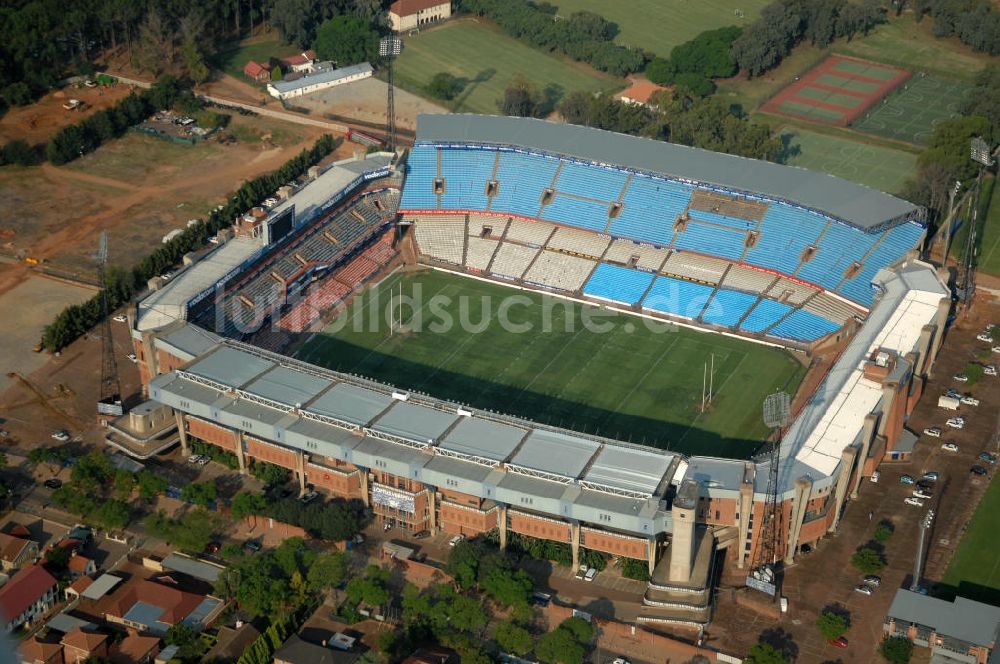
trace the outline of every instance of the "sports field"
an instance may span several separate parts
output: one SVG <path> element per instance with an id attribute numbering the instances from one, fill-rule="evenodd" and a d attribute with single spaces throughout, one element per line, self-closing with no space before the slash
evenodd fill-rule
<path id="1" fill-rule="evenodd" d="M 981 230 L 980 248 L 978 258 L 978 271 L 1000 278 L 1000 188 L 995 179 L 984 181 L 984 192 L 990 192 L 990 197 L 988 203 L 984 203 L 980 210 L 986 213 L 985 222 Z M 964 233 L 960 233 L 962 237 L 956 240 L 956 244 L 961 243 L 957 246 L 964 246 Z"/>
<path id="2" fill-rule="evenodd" d="M 532 48 L 504 34 L 492 25 L 471 18 L 451 21 L 404 38 L 404 47 L 395 67 L 396 84 L 419 94 L 434 75 L 440 72 L 449 72 L 465 82 L 464 90 L 452 102 L 442 102 L 455 112 L 497 113 L 496 100 L 500 98 L 511 79 L 517 74 L 523 74 L 548 97 L 553 105 L 569 93 L 580 90 L 592 92 L 624 88 L 626 81 L 597 71 L 586 65 Z"/>
<path id="3" fill-rule="evenodd" d="M 839 56 L 831 56 L 811 69 L 775 95 L 760 109 L 764 112 L 792 117 L 822 124 L 844 126 L 858 117 L 885 95 L 903 82 L 910 75 L 907 71 L 871 62 Z"/>
<path id="4" fill-rule="evenodd" d="M 997 554 L 996 545 L 996 534 L 1000 527 L 1000 482 L 993 481 L 986 491 L 963 536 L 942 581 L 957 589 L 959 594 L 974 599 L 992 595 L 995 599 L 1000 592 L 1000 558 Z"/>
<path id="5" fill-rule="evenodd" d="M 768 4 L 768 0 L 699 0 L 695 2 L 688 0 L 634 0 L 614 2 L 607 2 L 600 0 L 551 0 L 557 6 L 559 15 L 567 16 L 577 11 L 592 11 L 618 24 L 620 31 L 615 41 L 620 44 L 646 49 L 668 58 L 673 47 L 692 39 L 703 31 L 731 25 L 746 26 L 757 18 L 761 9 Z"/>
<path id="6" fill-rule="evenodd" d="M 925 76 L 917 74 L 892 93 L 881 103 L 877 104 L 852 124 L 853 128 L 864 132 L 924 145 L 930 139 L 934 125 L 941 121 L 958 115 L 958 107 L 972 86 L 961 81 Z"/>
<path id="7" fill-rule="evenodd" d="M 780 133 L 786 148 L 786 164 L 824 172 L 863 184 L 888 193 L 898 193 L 906 179 L 915 175 L 916 155 L 906 151 L 865 144 L 852 140 L 823 134 L 795 127 L 784 127 Z"/>
<path id="8" fill-rule="evenodd" d="M 787 351 L 719 335 L 680 328 L 461 276 L 430 270 L 393 276 L 354 301 L 327 329 L 310 340 L 296 356 L 305 361 L 377 379 L 403 388 L 564 427 L 687 452 L 742 458 L 752 453 L 766 432 L 760 416 L 762 398 L 778 387 L 794 393 L 805 372 L 803 366 Z M 703 374 L 714 353 L 714 400 L 712 409 L 700 414 Z M 414 305 L 397 306 L 400 293 L 413 299 Z M 387 320 L 402 320 L 402 330 L 393 330 Z M 397 305 L 390 304 L 394 290 Z"/>

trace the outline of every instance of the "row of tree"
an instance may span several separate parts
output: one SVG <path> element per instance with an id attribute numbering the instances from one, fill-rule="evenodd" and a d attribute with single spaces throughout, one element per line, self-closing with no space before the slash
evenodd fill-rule
<path id="1" fill-rule="evenodd" d="M 731 77 L 737 73 L 737 68 L 732 56 L 733 43 L 742 33 L 742 28 L 730 26 L 703 32 L 692 40 L 674 47 L 669 58 L 656 57 L 646 66 L 645 73 L 649 80 L 659 85 L 676 85 L 679 89 L 698 96 L 705 96 L 714 92 L 715 87 L 711 79 Z"/>
<path id="2" fill-rule="evenodd" d="M 567 122 L 676 143 L 710 150 L 759 159 L 778 160 L 782 151 L 781 141 L 767 125 L 753 123 L 736 109 L 715 98 L 694 98 L 680 94 L 660 93 L 653 101 L 657 104 L 653 108 L 623 104 L 609 96 L 594 96 L 584 93 L 572 93 L 559 105 L 558 110 Z"/>
<path id="3" fill-rule="evenodd" d="M 77 123 L 66 126 L 51 136 L 46 149 L 47 158 L 53 165 L 62 165 L 96 149 L 105 142 L 123 135 L 129 127 L 139 124 L 155 112 L 168 109 L 179 103 L 183 103 L 184 110 L 194 112 L 201 106 L 189 91 L 185 91 L 174 76 L 163 76 L 149 89 L 137 94 L 133 93 L 110 108 L 98 111 Z"/>
<path id="4" fill-rule="evenodd" d="M 556 7 L 546 3 L 537 4 L 528 0 L 462 0 L 459 7 L 462 11 L 489 18 L 510 35 L 541 49 L 561 52 L 576 60 L 586 62 L 596 69 L 620 76 L 641 70 L 645 66 L 646 56 L 640 51 L 615 44 L 613 40 L 618 31 L 617 25 L 594 13 L 585 11 L 575 12 L 565 19 L 556 15 Z"/>
<path id="5" fill-rule="evenodd" d="M 851 38 L 858 34 L 866 34 L 875 26 L 885 21 L 885 9 L 881 0 L 776 0 L 762 9 L 760 17 L 745 29 L 741 35 L 732 43 L 732 57 L 737 66 L 750 77 L 758 76 L 778 65 L 793 48 L 804 41 L 808 41 L 820 48 L 824 48 L 837 38 Z"/>
<path id="6" fill-rule="evenodd" d="M 114 309 L 128 303 L 135 294 L 146 285 L 149 279 L 177 264 L 186 253 L 200 249 L 207 244 L 207 238 L 231 224 L 233 219 L 247 211 L 271 195 L 280 186 L 304 173 L 307 169 L 331 153 L 337 144 L 331 135 L 324 135 L 318 139 L 312 148 L 304 150 L 272 173 L 254 178 L 244 183 L 220 210 L 213 211 L 205 222 L 194 225 L 169 242 L 162 245 L 141 260 L 130 271 L 112 267 L 104 274 L 110 309 Z M 100 292 L 83 304 L 70 306 L 59 313 L 53 322 L 44 328 L 41 341 L 44 347 L 51 352 L 58 351 L 93 328 L 103 317 Z"/>
<path id="7" fill-rule="evenodd" d="M 995 55 L 1000 54 L 1000 11 L 988 0 L 916 0 L 913 8 L 919 22 L 926 14 L 933 18 L 932 33 L 938 37 L 958 37 L 960 41 L 977 51 Z"/>
<path id="8" fill-rule="evenodd" d="M 284 498 L 275 500 L 264 494 L 241 492 L 234 497 L 231 507 L 233 517 L 240 518 L 255 515 L 265 516 L 303 528 L 312 536 L 329 541 L 347 541 L 362 530 L 365 522 L 364 507 L 360 502 L 335 498 L 325 502 L 318 501 L 305 505 L 299 500 L 293 497 Z"/>

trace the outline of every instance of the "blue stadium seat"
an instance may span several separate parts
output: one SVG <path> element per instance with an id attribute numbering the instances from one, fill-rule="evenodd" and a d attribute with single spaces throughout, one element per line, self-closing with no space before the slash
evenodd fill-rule
<path id="1" fill-rule="evenodd" d="M 609 203 L 617 200 L 628 177 L 627 172 L 569 161 L 564 161 L 555 185 L 555 191 L 605 201 Z"/>
<path id="2" fill-rule="evenodd" d="M 614 265 L 602 263 L 598 265 L 597 269 L 584 286 L 583 290 L 584 294 L 633 305 L 640 300 L 654 278 L 652 274 Z"/>
<path id="3" fill-rule="evenodd" d="M 790 311 L 792 307 L 786 304 L 765 298 L 761 299 L 745 319 L 741 325 L 740 329 L 744 331 L 755 333 L 761 332 L 775 323 Z"/>
<path id="4" fill-rule="evenodd" d="M 642 307 L 661 312 L 691 318 L 697 318 L 714 290 L 713 287 L 663 276 L 658 276 L 648 294 L 642 303 Z"/>
<path id="5" fill-rule="evenodd" d="M 608 204 L 564 196 L 556 194 L 551 203 L 545 206 L 541 212 L 541 218 L 559 223 L 599 232 L 603 232 L 608 222 Z"/>
<path id="6" fill-rule="evenodd" d="M 778 337 L 794 340 L 805 341 L 813 341 L 839 329 L 841 326 L 817 315 L 801 309 L 794 312 L 771 329 L 768 334 Z"/>
<path id="7" fill-rule="evenodd" d="M 837 222 L 832 222 L 817 245 L 817 251 L 810 260 L 803 264 L 797 275 L 801 279 L 831 290 L 835 289 L 842 279 L 844 273 L 853 262 L 860 260 L 880 236 L 867 234 L 859 229 Z"/>
<path id="8" fill-rule="evenodd" d="M 437 197 L 433 190 L 433 184 L 437 174 L 437 149 L 429 146 L 416 146 L 411 150 L 407 163 L 407 173 L 400 207 L 407 209 L 438 209 Z"/>
<path id="9" fill-rule="evenodd" d="M 691 218 L 696 220 L 715 224 L 743 231 L 753 230 L 758 226 L 757 222 L 749 220 L 732 217 L 716 213 L 691 209 L 687 212 Z"/>
<path id="10" fill-rule="evenodd" d="M 911 249 L 916 246 L 925 229 L 917 223 L 904 223 L 885 232 L 885 236 L 864 260 L 861 270 L 852 278 L 845 281 L 837 291 L 843 295 L 868 307 L 872 303 L 875 292 L 870 283 L 879 270 L 898 261 Z"/>
<path id="11" fill-rule="evenodd" d="M 675 247 L 738 261 L 745 248 L 746 233 L 740 231 L 730 230 L 709 226 L 690 220 L 683 231 L 677 234 L 675 242 Z"/>
<path id="12" fill-rule="evenodd" d="M 737 291 L 719 290 L 710 301 L 706 310 L 702 315 L 702 321 L 729 327 L 736 325 L 747 311 L 757 300 L 758 296 Z"/>
<path id="13" fill-rule="evenodd" d="M 798 268 L 801 256 L 807 247 L 816 242 L 828 220 L 818 215 L 804 211 L 782 203 L 771 203 L 759 228 L 759 235 L 755 246 L 748 250 L 744 261 L 751 264 L 775 270 L 790 275 Z"/>
<path id="14" fill-rule="evenodd" d="M 533 218 L 538 214 L 543 192 L 551 183 L 559 163 L 558 159 L 536 155 L 502 151 L 497 174 L 499 185 L 498 194 L 494 197 L 491 210 Z"/>
<path id="15" fill-rule="evenodd" d="M 682 214 L 689 203 L 693 187 L 670 181 L 635 174 L 626 191 L 619 216 L 612 220 L 609 232 L 614 235 L 666 246 L 670 244 L 674 236 L 673 226 L 678 216 Z"/>
<path id="16" fill-rule="evenodd" d="M 495 151 L 447 149 L 442 151 L 442 176 L 445 180 L 445 193 L 442 197 L 441 209 L 466 210 L 484 210 L 489 202 L 485 192 L 487 183 L 492 179 L 496 152 Z"/>

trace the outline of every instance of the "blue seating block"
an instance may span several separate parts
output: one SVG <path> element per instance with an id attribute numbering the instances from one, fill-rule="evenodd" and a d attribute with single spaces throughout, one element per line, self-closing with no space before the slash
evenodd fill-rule
<path id="1" fill-rule="evenodd" d="M 488 203 L 488 198 L 485 194 L 486 186 L 492 177 L 496 153 L 492 151 L 447 149 L 442 151 L 442 176 L 445 180 L 445 193 L 442 197 L 441 205 L 443 209 L 474 210 L 484 210 Z"/>
<path id="2" fill-rule="evenodd" d="M 559 163 L 558 159 L 535 155 L 511 152 L 502 152 L 497 173 L 499 190 L 493 201 L 491 211 L 504 212 L 531 218 L 536 217 L 540 207 L 542 194 L 551 183 Z"/>
<path id="3" fill-rule="evenodd" d="M 434 193 L 433 188 L 434 181 L 437 176 L 437 148 L 417 145 L 411 151 L 407 163 L 407 172 L 400 207 L 404 209 L 438 209 L 437 197 Z"/>
<path id="4" fill-rule="evenodd" d="M 744 250 L 746 234 L 735 230 L 727 230 L 702 224 L 695 221 L 689 221 L 683 231 L 678 234 L 674 246 L 681 249 L 685 249 L 738 261 Z"/>
<path id="5" fill-rule="evenodd" d="M 603 232 L 608 222 L 608 208 L 606 204 L 564 196 L 556 194 L 551 202 L 542 209 L 541 215 L 543 219 L 598 232 Z"/>
<path id="6" fill-rule="evenodd" d="M 736 325 L 740 319 L 757 300 L 758 296 L 737 291 L 719 290 L 712 299 L 702 317 L 703 321 L 729 327 Z"/>
<path id="7" fill-rule="evenodd" d="M 813 313 L 803 310 L 797 310 L 770 330 L 769 334 L 779 337 L 802 341 L 813 341 L 840 328 L 841 326 Z"/>
<path id="8" fill-rule="evenodd" d="M 597 166 L 567 161 L 564 161 L 555 185 L 555 191 L 610 202 L 617 200 L 628 177 L 626 172 Z"/>
<path id="9" fill-rule="evenodd" d="M 793 308 L 786 304 L 765 298 L 758 303 L 744 320 L 739 329 L 754 333 L 761 332 L 779 320 Z"/>
<path id="10" fill-rule="evenodd" d="M 607 299 L 631 305 L 639 301 L 654 278 L 652 274 L 601 262 L 582 290 L 587 295 Z"/>
<path id="11" fill-rule="evenodd" d="M 713 287 L 663 276 L 658 276 L 649 293 L 643 301 L 642 307 L 665 313 L 691 318 L 698 317 L 715 288 Z"/>

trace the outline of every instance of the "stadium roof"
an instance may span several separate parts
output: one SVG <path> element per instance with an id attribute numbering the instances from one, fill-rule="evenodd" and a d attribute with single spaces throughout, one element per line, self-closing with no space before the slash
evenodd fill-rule
<path id="1" fill-rule="evenodd" d="M 600 446 L 596 441 L 573 435 L 568 432 L 560 432 L 534 429 L 510 461 L 511 464 L 528 470 L 563 477 L 567 479 L 574 479 L 579 477 Z"/>
<path id="2" fill-rule="evenodd" d="M 508 458 L 526 434 L 526 430 L 495 422 L 473 418 L 465 418 L 448 434 L 440 444 L 440 448 L 469 456 L 487 459 L 498 462 Z"/>
<path id="3" fill-rule="evenodd" d="M 655 492 L 674 459 L 674 455 L 621 447 L 606 446 L 601 450 L 583 479 L 587 483 L 625 492 L 633 492 L 649 495 Z"/>
<path id="4" fill-rule="evenodd" d="M 900 217 L 918 214 L 919 208 L 906 201 L 847 180 L 814 171 L 586 127 L 535 119 L 465 114 L 422 114 L 418 116 L 417 141 L 427 143 L 485 144 L 515 146 L 654 173 L 689 181 L 695 181 L 747 193 L 787 200 L 825 213 L 863 228 L 869 228 Z"/>
<path id="5" fill-rule="evenodd" d="M 262 375 L 244 388 L 244 391 L 273 401 L 286 402 L 290 400 L 294 403 L 303 404 L 308 402 L 333 384 L 332 380 L 317 376 L 302 373 L 286 367 L 279 366 Z"/>
<path id="6" fill-rule="evenodd" d="M 926 627 L 931 627 L 939 636 L 948 637 L 981 646 L 988 646 L 996 642 L 1000 628 L 1000 608 L 961 597 L 957 597 L 951 602 L 903 589 L 899 589 L 896 593 L 888 612 L 890 618 Z"/>
<path id="7" fill-rule="evenodd" d="M 160 328 L 174 321 L 185 319 L 188 302 L 205 290 L 213 286 L 230 272 L 264 248 L 261 239 L 237 237 L 222 244 L 193 264 L 177 273 L 159 289 L 153 292 L 139 303 L 136 326 L 140 332 Z"/>
<path id="8" fill-rule="evenodd" d="M 322 173 L 299 190 L 291 197 L 282 201 L 269 211 L 269 217 L 275 217 L 294 205 L 296 224 L 311 217 L 315 211 L 331 201 L 331 193 L 340 191 L 364 173 L 375 171 L 389 166 L 392 159 L 392 153 L 379 152 L 370 154 L 361 159 L 351 159 L 335 162 Z"/>
<path id="9" fill-rule="evenodd" d="M 273 88 L 279 93 L 284 94 L 313 85 L 328 83 L 335 84 L 343 79 L 365 73 L 371 74 L 374 70 L 368 62 L 362 63 L 341 68 L 324 71 L 293 80 L 271 81 L 267 87 Z"/>
<path id="10" fill-rule="evenodd" d="M 432 444 L 457 420 L 458 416 L 455 412 L 449 413 L 400 401 L 370 426 L 371 430 L 411 440 L 420 443 Z"/>
<path id="11" fill-rule="evenodd" d="M 363 426 L 393 403 L 391 396 L 353 385 L 341 383 L 336 385 L 321 396 L 305 409 L 310 412 L 331 417 L 358 426 Z"/>
<path id="12" fill-rule="evenodd" d="M 221 346 L 218 350 L 199 359 L 187 368 L 187 372 L 227 386 L 233 388 L 238 388 L 246 384 L 252 379 L 272 367 L 272 363 L 260 358 L 244 354 L 235 349 Z"/>

